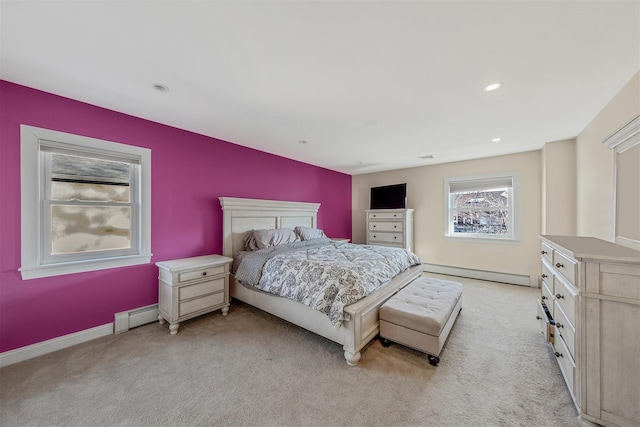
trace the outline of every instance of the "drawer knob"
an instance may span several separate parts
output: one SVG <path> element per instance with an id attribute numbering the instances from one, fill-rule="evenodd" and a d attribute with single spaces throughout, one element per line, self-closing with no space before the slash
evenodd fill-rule
<path id="1" fill-rule="evenodd" d="M 563 357 L 562 353 L 556 352 L 555 351 L 555 356 L 559 358 L 559 357 Z"/>
<path id="2" fill-rule="evenodd" d="M 548 276 L 546 274 L 542 274 L 542 278 L 547 278 Z"/>
<path id="3" fill-rule="evenodd" d="M 544 255 L 548 253 L 548 252 L 543 250 L 542 249 L 541 254 Z"/>
<path id="4" fill-rule="evenodd" d="M 536 316 L 537 321 L 538 320 L 542 320 L 542 317 L 538 316 Z"/>
<path id="5" fill-rule="evenodd" d="M 564 297 L 564 296 L 558 293 L 558 294 L 555 295 L 557 299 L 563 299 Z"/>
<path id="6" fill-rule="evenodd" d="M 394 225 L 394 228 L 397 228 L 397 225 Z"/>
<path id="7" fill-rule="evenodd" d="M 376 225 L 373 225 L 373 228 L 376 228 Z"/>
<path id="8" fill-rule="evenodd" d="M 394 236 L 394 239 L 397 239 L 397 236 Z"/>
<path id="9" fill-rule="evenodd" d="M 564 327 L 563 324 L 556 322 L 556 326 L 559 328 L 563 328 Z"/>
<path id="10" fill-rule="evenodd" d="M 377 236 L 375 235 L 372 237 L 377 238 Z"/>
<path id="11" fill-rule="evenodd" d="M 564 265 L 560 263 L 556 263 L 555 266 L 558 268 L 564 268 Z"/>
<path id="12" fill-rule="evenodd" d="M 543 295 L 541 298 L 543 299 L 541 300 L 546 300 L 547 298 L 547 297 Z"/>
<path id="13" fill-rule="evenodd" d="M 205 270 L 203 273 L 202 271 L 202 276 L 206 276 L 207 274 L 207 273 Z"/>

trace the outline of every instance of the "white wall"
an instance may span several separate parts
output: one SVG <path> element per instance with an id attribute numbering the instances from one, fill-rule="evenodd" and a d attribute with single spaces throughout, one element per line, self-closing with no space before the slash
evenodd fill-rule
<path id="1" fill-rule="evenodd" d="M 578 136 L 576 145 L 577 195 L 577 235 L 591 236 L 611 241 L 615 241 L 614 180 L 614 151 L 605 147 L 601 142 L 607 137 L 632 119 L 640 113 L 640 72 L 635 75 Z"/>
<path id="2" fill-rule="evenodd" d="M 352 176 L 353 215 L 352 222 L 353 242 L 358 243 L 366 242 L 364 210 L 368 208 L 370 187 L 407 182 L 408 207 L 414 209 L 414 250 L 424 263 L 523 275 L 537 275 L 540 268 L 540 244 L 538 238 L 541 228 L 541 159 L 540 150 L 524 153 L 391 171 Z M 444 178 L 510 172 L 520 172 L 520 243 L 514 244 L 459 241 L 444 237 Z"/>
<path id="3" fill-rule="evenodd" d="M 542 219 L 541 234 L 558 235 L 576 235 L 576 140 L 570 140 L 547 143 L 541 151 L 542 161 Z"/>

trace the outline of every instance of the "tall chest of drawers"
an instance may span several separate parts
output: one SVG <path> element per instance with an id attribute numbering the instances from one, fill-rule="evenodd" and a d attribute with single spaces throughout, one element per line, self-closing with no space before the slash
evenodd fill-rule
<path id="1" fill-rule="evenodd" d="M 542 331 L 553 350 L 581 419 L 609 426 L 640 426 L 640 252 L 620 245 L 594 238 L 565 236 L 541 236 L 542 273 L 541 294 L 538 306 L 538 316 Z"/>
<path id="2" fill-rule="evenodd" d="M 376 210 L 366 210 L 366 224 L 367 234 L 366 243 L 372 245 L 400 247 L 413 251 L 413 209 L 378 209 Z"/>

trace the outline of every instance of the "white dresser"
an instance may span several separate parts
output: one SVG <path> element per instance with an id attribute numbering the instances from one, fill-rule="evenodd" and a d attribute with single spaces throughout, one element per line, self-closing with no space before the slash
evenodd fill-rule
<path id="1" fill-rule="evenodd" d="M 568 388 L 581 418 L 585 420 L 608 426 L 640 426 L 640 252 L 603 240 L 587 237 L 553 236 L 542 236 L 542 272 L 541 295 L 538 306 L 538 318 L 543 333 L 553 349 Z"/>
<path id="2" fill-rule="evenodd" d="M 159 268 L 159 322 L 163 325 L 165 320 L 169 322 L 169 329 L 172 336 L 178 332 L 179 322 L 222 308 L 222 314 L 227 315 L 229 308 L 229 275 L 232 258 L 216 255 L 203 256 L 166 261 L 155 263 Z"/>
<path id="3" fill-rule="evenodd" d="M 379 209 L 375 210 L 366 210 L 366 224 L 367 234 L 366 243 L 372 245 L 376 245 L 400 247 L 413 251 L 413 209 Z"/>

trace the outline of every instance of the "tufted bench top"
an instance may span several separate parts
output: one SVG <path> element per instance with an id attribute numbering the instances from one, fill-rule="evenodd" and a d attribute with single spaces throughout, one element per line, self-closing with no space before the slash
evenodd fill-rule
<path id="1" fill-rule="evenodd" d="M 425 277 L 419 277 L 404 288 L 382 305 L 379 312 L 382 320 L 433 336 L 438 336 L 450 317 L 455 306 L 462 294 L 463 288 L 461 283 Z"/>

